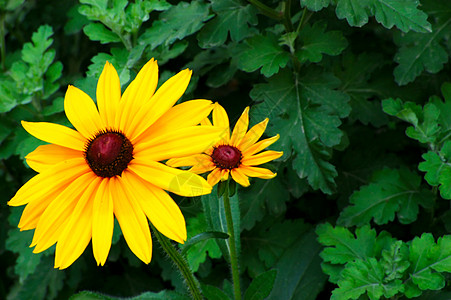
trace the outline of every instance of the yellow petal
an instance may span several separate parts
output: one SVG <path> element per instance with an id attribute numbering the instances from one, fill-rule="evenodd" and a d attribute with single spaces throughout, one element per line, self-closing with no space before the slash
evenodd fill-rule
<path id="1" fill-rule="evenodd" d="M 60 190 L 64 189 L 74 180 L 84 174 L 93 172 L 85 162 L 83 158 L 77 158 L 66 161 L 64 161 L 56 165 L 33 177 L 18 190 L 16 194 L 7 204 L 11 206 L 20 206 L 32 201 L 44 198 L 54 193 L 55 190 Z"/>
<path id="2" fill-rule="evenodd" d="M 136 158 L 129 164 L 128 169 L 132 171 L 145 180 L 163 189 L 182 196 L 188 196 L 192 197 L 210 193 L 212 188 L 202 177 L 191 172 L 173 168 L 160 163 L 144 159 Z"/>
<path id="3" fill-rule="evenodd" d="M 263 150 L 271 145 L 279 139 L 279 135 L 277 134 L 276 136 L 266 139 L 260 141 L 251 146 L 246 150 L 243 150 L 242 153 L 243 156 L 250 156 Z"/>
<path id="4" fill-rule="evenodd" d="M 22 121 L 21 123 L 25 130 L 32 135 L 41 140 L 50 143 L 59 145 L 65 147 L 80 151 L 84 150 L 86 139 L 78 132 L 74 130 L 64 126 L 58 124 L 43 122 L 30 122 Z"/>
<path id="5" fill-rule="evenodd" d="M 130 138 L 132 142 L 151 125 L 171 108 L 184 93 L 189 83 L 191 76 L 191 70 L 185 69 L 167 80 L 156 92 L 152 97 L 147 105 L 140 110 L 136 116 L 133 116 L 133 122 L 130 129 Z"/>
<path id="6" fill-rule="evenodd" d="M 125 185 L 129 190 L 129 194 L 134 196 L 135 201 L 139 204 L 141 208 L 157 230 L 169 238 L 183 244 L 187 237 L 185 220 L 179 208 L 172 198 L 164 191 L 160 188 L 148 183 L 132 172 L 124 172 L 122 175 Z"/>
<path id="7" fill-rule="evenodd" d="M 236 147 L 240 144 L 242 140 L 245 135 L 248 128 L 249 118 L 248 114 L 249 110 L 249 107 L 246 107 L 246 108 L 238 120 L 231 135 L 230 144 Z"/>
<path id="8" fill-rule="evenodd" d="M 228 144 L 229 142 L 230 137 L 229 120 L 228 116 L 225 110 L 219 103 L 215 103 L 215 106 L 213 110 L 212 117 L 213 122 L 214 126 L 224 128 L 224 135 L 221 141 L 224 144 Z"/>
<path id="9" fill-rule="evenodd" d="M 221 181 L 225 181 L 228 180 L 230 171 L 229 169 L 222 169 L 220 175 L 220 179 Z"/>
<path id="10" fill-rule="evenodd" d="M 49 205 L 40 218 L 36 228 L 31 246 L 37 245 L 33 251 L 35 253 L 42 252 L 57 242 L 61 234 L 68 222 L 73 211 L 81 196 L 92 181 L 96 180 L 98 177 L 92 173 L 87 173 L 77 178 Z"/>
<path id="11" fill-rule="evenodd" d="M 207 179 L 208 184 L 209 184 L 212 186 L 216 185 L 220 180 L 221 178 L 221 169 L 217 168 L 215 168 L 208 174 Z"/>
<path id="12" fill-rule="evenodd" d="M 240 169 L 246 176 L 251 177 L 255 177 L 265 179 L 269 179 L 274 178 L 277 174 L 267 169 L 263 168 L 248 166 L 241 165 L 240 168 Z"/>
<path id="13" fill-rule="evenodd" d="M 79 132 L 86 138 L 88 139 L 94 136 L 96 133 L 105 128 L 100 118 L 100 116 L 95 105 L 93 101 L 86 93 L 79 89 L 71 85 L 70 84 L 65 95 L 64 106 L 65 112 L 68 119 L 77 130 Z"/>
<path id="14" fill-rule="evenodd" d="M 187 156 L 203 152 L 214 145 L 220 138 L 223 133 L 223 129 L 210 126 L 192 126 L 190 127 L 182 128 L 157 137 L 145 143 L 137 144 L 134 150 L 134 158 L 142 157 L 150 160 L 159 161 L 171 158 Z"/>
<path id="15" fill-rule="evenodd" d="M 149 118 L 151 116 L 152 112 L 148 110 L 150 104 L 150 100 L 154 94 L 158 81 L 158 67 L 157 62 L 153 59 L 152 59 L 144 65 L 135 78 L 126 89 L 119 104 L 119 110 L 116 119 L 116 125 L 131 139 L 134 137 L 133 132 L 137 130 L 136 126 L 143 130 L 147 128 L 149 124 L 144 124 L 142 119 L 145 117 Z"/>
<path id="16" fill-rule="evenodd" d="M 97 263 L 97 265 L 104 265 L 108 256 L 111 247 L 114 225 L 113 202 L 111 194 L 111 184 L 109 178 L 103 178 L 94 197 L 93 207 L 92 238 L 92 243 L 93 253 Z"/>
<path id="17" fill-rule="evenodd" d="M 245 187 L 249 186 L 250 185 L 248 177 L 239 169 L 241 168 L 234 168 L 236 169 L 232 169 L 231 172 L 230 172 L 233 179 L 234 180 L 241 185 Z"/>
<path id="18" fill-rule="evenodd" d="M 34 151 L 30 153 L 25 157 L 28 165 L 35 171 L 40 173 L 49 168 L 65 160 L 83 157 L 83 152 L 64 147 L 53 144 L 43 145 L 37 147 Z"/>
<path id="19" fill-rule="evenodd" d="M 61 193 L 63 189 L 56 189 L 51 193 L 42 198 L 36 199 L 28 203 L 22 213 L 18 226 L 22 230 L 28 230 L 36 228 L 39 220 L 42 214 L 52 201 Z"/>
<path id="20" fill-rule="evenodd" d="M 112 64 L 107 61 L 99 78 L 97 85 L 96 94 L 97 104 L 100 116 L 103 122 L 107 128 L 116 128 L 115 120 L 121 96 L 121 87 L 119 77 L 115 69 Z"/>
<path id="21" fill-rule="evenodd" d="M 159 136 L 184 127 L 193 126 L 198 124 L 209 115 L 214 106 L 210 100 L 202 100 L 198 99 L 184 102 L 171 108 L 164 114 L 141 135 L 135 142 L 136 144 L 142 141 L 144 141 L 155 136 Z"/>
<path id="22" fill-rule="evenodd" d="M 278 158 L 282 156 L 284 152 L 274 151 L 266 151 L 250 156 L 244 156 L 241 162 L 243 165 L 252 166 L 263 164 L 270 161 Z"/>
<path id="23" fill-rule="evenodd" d="M 246 133 L 241 142 L 237 147 L 243 151 L 244 151 L 257 142 L 264 132 L 268 123 L 268 118 L 265 119 L 265 120 L 259 123 L 254 126 Z"/>
<path id="24" fill-rule="evenodd" d="M 95 177 L 88 186 L 84 187 L 84 191 L 71 214 L 58 240 L 55 255 L 55 268 L 64 269 L 70 266 L 76 259 L 80 257 L 90 242 L 92 234 L 93 210 L 93 203 L 96 192 L 102 179 L 99 177 Z"/>
<path id="25" fill-rule="evenodd" d="M 152 243 L 147 218 L 138 204 L 133 201 L 133 195 L 128 192 L 124 185 L 125 185 L 121 177 L 118 176 L 111 178 L 112 195 L 113 199 L 114 213 L 120 226 L 125 239 L 131 251 L 142 261 L 147 264 L 151 261 L 152 253 Z"/>
<path id="26" fill-rule="evenodd" d="M 196 165 L 189 169 L 189 171 L 194 173 L 197 174 L 201 174 L 212 170 L 217 167 L 216 166 L 211 160 L 206 160 Z"/>
<path id="27" fill-rule="evenodd" d="M 170 159 L 165 163 L 169 166 L 174 167 L 184 167 L 196 165 L 200 163 L 203 163 L 204 160 L 210 158 L 204 154 L 197 154 L 193 155 L 179 158 L 174 158 Z"/>

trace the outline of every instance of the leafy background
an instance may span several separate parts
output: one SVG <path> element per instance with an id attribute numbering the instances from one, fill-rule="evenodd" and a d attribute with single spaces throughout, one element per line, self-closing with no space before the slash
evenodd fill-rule
<path id="1" fill-rule="evenodd" d="M 24 156 L 41 143 L 21 129 L 20 120 L 47 121 L 69 125 L 63 113 L 63 97 L 68 84 L 74 84 L 95 98 L 95 85 L 106 59 L 118 70 L 123 90 L 143 64 L 153 56 L 159 61 L 161 82 L 186 66 L 195 72 L 184 99 L 205 98 L 222 103 L 234 122 L 246 106 L 251 106 L 251 124 L 269 117 L 268 136 L 279 134 L 282 138 L 271 148 L 284 151 L 284 156 L 269 166 L 279 174 L 272 180 L 253 180 L 250 188 L 240 188 L 231 200 L 239 241 L 243 294 L 245 299 L 450 299 L 451 295 L 449 281 L 451 269 L 451 85 L 449 57 L 451 53 L 451 2 L 439 0 L 211 0 L 177 1 L 111 0 L 49 1 L 0 0 L 0 185 L 2 190 L 0 212 L 0 299 L 116 299 L 126 297 L 134 299 L 187 299 L 183 281 L 157 245 L 150 265 L 144 265 L 127 249 L 117 225 L 110 255 L 105 267 L 97 267 L 89 249 L 66 271 L 53 270 L 54 248 L 37 255 L 28 247 L 33 232 L 21 232 L 16 228 L 22 209 L 8 207 L 6 203 L 23 183 L 34 175 L 24 162 Z M 219 238 L 199 239 L 198 233 L 224 230 L 224 224 L 218 223 L 222 205 L 215 192 L 195 199 L 175 197 L 186 218 L 189 238 L 196 237 L 190 245 L 179 247 L 201 283 L 207 299 L 230 299 L 233 295 L 224 239 Z"/>

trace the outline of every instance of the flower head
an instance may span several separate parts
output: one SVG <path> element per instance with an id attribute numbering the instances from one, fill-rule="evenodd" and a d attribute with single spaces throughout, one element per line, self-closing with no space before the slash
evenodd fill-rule
<path id="1" fill-rule="evenodd" d="M 69 86 L 65 96 L 64 104 L 65 114 L 76 130 L 61 125 L 43 122 L 21 122 L 26 131 L 49 144 L 41 146 L 26 156 L 27 164 L 39 173 L 27 182 L 7 204 L 14 206 L 26 205 L 18 226 L 22 230 L 35 229 L 32 244 L 35 253 L 43 251 L 56 243 L 55 268 L 66 268 L 80 256 L 91 240 L 94 257 L 99 265 L 105 264 L 111 245 L 115 217 L 119 224 L 125 239 L 132 252 L 146 264 L 151 261 L 152 247 L 148 219 L 161 233 L 182 244 L 187 237 L 184 217 L 179 208 L 166 191 L 185 196 L 195 196 L 211 192 L 211 186 L 201 177 L 192 173 L 167 166 L 159 161 L 201 153 L 219 138 L 222 130 L 208 126 L 198 126 L 199 122 L 208 116 L 214 105 L 210 100 L 192 100 L 173 106 L 186 90 L 191 76 L 191 70 L 185 69 L 168 80 L 156 91 L 158 76 L 158 65 L 152 58 L 140 71 L 122 95 L 118 74 L 112 65 L 107 62 L 100 76 L 96 90 L 97 107 L 89 96 L 75 86 Z"/>
<path id="2" fill-rule="evenodd" d="M 167 165 L 174 167 L 193 166 L 189 171 L 199 174 L 206 172 L 210 172 L 207 178 L 208 183 L 212 185 L 216 184 L 221 180 L 227 180 L 230 174 L 233 180 L 245 187 L 250 185 L 249 181 L 249 177 L 255 177 L 265 179 L 274 178 L 276 174 L 265 168 L 255 167 L 283 156 L 283 152 L 269 150 L 260 152 L 278 140 L 279 135 L 259 141 L 265 130 L 268 122 L 267 118 L 254 126 L 248 131 L 249 115 L 249 107 L 246 108 L 236 124 L 230 136 L 229 121 L 228 117 L 223 107 L 216 103 L 212 115 L 213 124 L 207 119 L 203 119 L 203 124 L 226 129 L 221 139 L 201 154 L 197 154 L 186 157 L 167 160 Z"/>

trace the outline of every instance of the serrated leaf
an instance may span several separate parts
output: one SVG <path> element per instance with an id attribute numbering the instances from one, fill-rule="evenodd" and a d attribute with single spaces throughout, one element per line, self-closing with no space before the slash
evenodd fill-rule
<path id="1" fill-rule="evenodd" d="M 258 103 L 253 111 L 253 118 L 263 119 L 267 117 L 271 120 L 268 125 L 267 134 L 272 135 L 280 134 L 279 147 L 286 153 L 293 153 L 293 166 L 300 178 L 306 178 L 311 186 L 315 189 L 320 189 L 326 193 L 331 193 L 335 186 L 334 178 L 337 174 L 334 166 L 327 162 L 331 154 L 331 147 L 340 144 L 342 133 L 337 127 L 341 124 L 340 117 L 348 116 L 350 108 L 347 104 L 349 97 L 333 89 L 337 82 L 332 80 L 326 81 L 326 77 L 334 79 L 334 77 L 323 74 L 319 76 L 314 72 L 308 73 L 302 78 L 293 78 L 289 72 L 282 72 L 270 78 L 267 84 L 256 84 L 249 95 Z"/>
<path id="2" fill-rule="evenodd" d="M 384 269 L 385 275 L 385 281 L 389 281 L 397 279 L 401 279 L 404 275 L 404 272 L 409 268 L 410 264 L 408 260 L 408 248 L 406 244 L 401 241 L 397 241 L 392 244 L 389 250 L 384 249 L 382 252 L 382 265 Z"/>
<path id="3" fill-rule="evenodd" d="M 266 35 L 256 35 L 250 38 L 246 39 L 244 44 L 236 50 L 239 55 L 238 66 L 241 70 L 248 72 L 252 72 L 260 68 L 261 68 L 261 73 L 268 78 L 278 72 L 280 68 L 284 68 L 290 59 L 290 54 L 282 49 L 278 43 L 276 36 L 270 33 Z"/>
<path id="4" fill-rule="evenodd" d="M 376 20 L 384 26 L 389 29 L 395 26 L 405 33 L 411 30 L 419 32 L 431 32 L 431 26 L 427 21 L 427 14 L 417 8 L 419 4 L 419 0 L 338 0 L 337 3 L 336 14 L 341 19 L 346 18 L 350 26 L 356 26 L 360 27 L 367 23 L 370 16 L 375 16 Z"/>
<path id="5" fill-rule="evenodd" d="M 450 245 L 450 237 L 444 237 L 440 244 L 441 245 L 436 245 L 432 234 L 428 233 L 424 233 L 421 237 L 417 237 L 411 242 L 409 259 L 411 267 L 409 269 L 410 276 L 409 279 L 422 290 L 430 289 L 433 290 L 437 290 L 443 288 L 445 284 L 445 280 L 443 275 L 431 271 L 434 269 L 451 271 L 449 267 L 449 263 L 451 256 L 451 248 L 446 249 L 445 247 Z M 440 265 L 443 261 L 443 266 Z"/>
<path id="6" fill-rule="evenodd" d="M 418 169 L 426 173 L 424 177 L 427 182 L 432 186 L 438 186 L 440 182 L 440 174 L 443 168 L 445 167 L 443 162 L 440 158 L 438 154 L 432 151 L 429 151 L 421 156 L 425 160 L 418 165 Z"/>
<path id="7" fill-rule="evenodd" d="M 322 60 L 323 54 L 334 56 L 340 54 L 347 46 L 347 41 L 342 35 L 341 31 L 326 31 L 327 24 L 324 22 L 316 22 L 311 27 L 308 23 L 303 27 L 299 34 L 299 40 L 301 41 L 299 49 L 296 50 L 295 54 L 302 64 L 307 61 L 317 63 Z"/>
<path id="8" fill-rule="evenodd" d="M 241 219 L 242 229 L 246 229 L 249 230 L 268 213 L 272 215 L 280 215 L 284 213 L 286 209 L 285 202 L 289 200 L 290 196 L 283 182 L 279 177 L 283 175 L 278 175 L 277 177 L 270 180 L 255 180 L 251 185 L 251 186 L 242 191 L 238 194 L 241 211 Z"/>
<path id="9" fill-rule="evenodd" d="M 153 22 L 151 27 L 146 30 L 139 38 L 138 43 L 149 45 L 152 50 L 161 44 L 167 46 L 173 44 L 176 40 L 180 40 L 199 31 L 204 26 L 204 22 L 211 18 L 208 5 L 201 2 L 193 2 L 189 3 L 181 2 L 160 14 L 159 19 Z"/>
<path id="10" fill-rule="evenodd" d="M 277 270 L 270 270 L 264 273 L 263 273 L 258 276 L 251 282 L 244 295 L 244 300 L 263 300 L 269 295 L 273 288 L 275 279 L 277 274 Z"/>
<path id="11" fill-rule="evenodd" d="M 120 42 L 121 40 L 119 36 L 115 33 L 106 28 L 103 24 L 97 23 L 90 23 L 83 28 L 84 33 L 92 40 L 94 41 L 98 41 L 103 44 L 105 44 L 115 42 Z"/>
<path id="12" fill-rule="evenodd" d="M 419 209 L 418 205 L 431 206 L 433 195 L 424 190 L 420 189 L 421 178 L 417 174 L 413 173 L 406 169 L 395 170 L 389 169 L 385 169 L 374 174 L 370 184 L 363 187 L 358 191 L 353 193 L 350 199 L 351 206 L 346 207 L 340 215 L 337 224 L 347 226 L 361 226 L 368 223 L 373 219 L 376 224 L 381 225 L 393 221 L 396 213 L 400 222 L 404 224 L 410 223 L 416 220 Z"/>
<path id="13" fill-rule="evenodd" d="M 198 35 L 199 45 L 203 48 L 209 48 L 221 45 L 225 43 L 229 32 L 232 41 L 239 42 L 249 35 L 253 31 L 247 24 L 256 25 L 258 20 L 256 14 L 256 9 L 251 5 L 239 0 L 212 0 L 212 9 L 217 14 L 214 19 L 210 20 Z"/>
<path id="14" fill-rule="evenodd" d="M 431 33 L 420 33 L 410 32 L 404 35 L 399 35 L 395 40 L 399 47 L 399 50 L 394 59 L 399 64 L 394 70 L 395 81 L 400 85 L 404 85 L 415 80 L 424 70 L 433 74 L 438 72 L 443 69 L 444 65 L 448 62 L 448 51 L 443 45 L 442 40 L 445 39 L 448 33 L 451 29 L 451 22 L 448 16 L 448 20 L 433 25 Z"/>
<path id="15" fill-rule="evenodd" d="M 300 3 L 302 7 L 306 7 L 310 10 L 315 11 L 315 12 L 327 7 L 334 1 L 330 0 L 300 0 Z"/>
<path id="16" fill-rule="evenodd" d="M 42 63 L 43 55 L 53 42 L 50 38 L 53 34 L 53 28 L 47 25 L 41 25 L 35 33 L 33 33 L 32 38 L 33 43 L 28 43 L 24 44 L 22 51 L 22 60 L 32 65 L 41 65 Z"/>
<path id="17" fill-rule="evenodd" d="M 358 260 L 348 263 L 342 273 L 342 278 L 338 283 L 339 288 L 335 289 L 332 293 L 331 299 L 335 300 L 342 299 L 357 299 L 366 292 L 370 300 L 379 299 L 383 296 L 387 298 L 393 297 L 396 294 L 403 289 L 402 280 L 397 280 L 388 283 L 384 282 L 384 271 L 382 266 L 376 259 L 371 257 L 365 260 L 358 259 Z"/>

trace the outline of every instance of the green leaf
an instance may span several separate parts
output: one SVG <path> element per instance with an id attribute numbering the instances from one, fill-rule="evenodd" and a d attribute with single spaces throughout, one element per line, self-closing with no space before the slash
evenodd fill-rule
<path id="1" fill-rule="evenodd" d="M 271 270 L 266 272 L 259 275 L 251 282 L 244 295 L 244 300 L 263 300 L 269 295 L 273 288 L 277 272 L 276 270 Z"/>
<path id="2" fill-rule="evenodd" d="M 198 214 L 196 217 L 188 219 L 187 223 L 188 241 L 187 245 L 181 245 L 182 251 L 186 253 L 186 258 L 191 269 L 194 273 L 198 270 L 201 263 L 205 262 L 207 255 L 212 258 L 221 258 L 221 252 L 219 248 L 214 239 L 208 238 L 204 236 L 199 237 L 199 234 L 204 234 L 207 229 L 207 225 L 204 214 Z M 224 232 L 220 232 L 223 234 L 221 238 L 225 239 L 224 238 Z M 196 240 L 193 242 L 190 240 L 194 238 Z M 213 236 L 219 236 L 217 233 Z"/>
<path id="3" fill-rule="evenodd" d="M 438 154 L 432 151 L 429 151 L 421 156 L 425 160 L 419 164 L 418 169 L 426 173 L 424 177 L 427 182 L 432 186 L 437 186 L 440 184 L 440 175 L 442 171 L 442 168 L 446 168 L 446 166 L 440 158 Z M 446 185 L 446 180 L 442 180 Z"/>
<path id="4" fill-rule="evenodd" d="M 387 298 L 393 297 L 394 295 L 403 290 L 402 280 L 397 280 L 388 283 L 384 282 L 384 270 L 381 264 L 374 258 L 369 258 L 366 260 L 359 259 L 355 261 L 348 263 L 342 273 L 342 278 L 338 283 L 339 288 L 335 289 L 332 293 L 331 300 L 346 299 L 357 299 L 366 292 L 371 300 L 376 299 L 380 299 L 383 295 Z"/>
<path id="5" fill-rule="evenodd" d="M 222 232 L 228 232 L 224 208 L 224 202 L 222 197 L 217 197 L 217 184 L 209 195 L 202 195 L 202 203 L 207 224 L 207 229 L 210 230 Z M 240 212 L 238 196 L 236 193 L 234 196 L 229 198 L 230 202 L 234 227 L 235 239 L 235 244 L 237 248 L 238 256 L 241 250 L 240 229 Z M 230 261 L 228 249 L 227 241 L 220 239 L 215 241 L 216 242 L 227 261 Z"/>
<path id="6" fill-rule="evenodd" d="M 392 244 L 389 250 L 384 249 L 382 252 L 382 265 L 384 269 L 385 275 L 385 281 L 389 281 L 397 279 L 401 279 L 404 275 L 405 271 L 409 268 L 410 264 L 408 260 L 409 251 L 407 245 L 401 241 L 397 241 Z"/>
<path id="7" fill-rule="evenodd" d="M 378 53 L 363 53 L 355 56 L 352 52 L 347 52 L 342 55 L 341 63 L 334 66 L 334 74 L 340 79 L 341 83 L 340 89 L 350 97 L 349 103 L 352 108 L 349 118 L 352 122 L 358 120 L 365 125 L 370 123 L 377 128 L 388 123 L 388 117 L 382 110 L 380 99 L 386 98 L 391 94 L 391 90 L 387 92 L 387 86 L 381 86 L 381 82 L 374 79 L 379 77 L 377 72 L 383 66 L 384 58 Z"/>
<path id="8" fill-rule="evenodd" d="M 332 3 L 335 3 L 331 0 L 300 0 L 300 3 L 302 7 L 306 7 L 310 10 L 315 12 L 327 7 Z"/>
<path id="9" fill-rule="evenodd" d="M 181 2 L 160 14 L 159 19 L 153 22 L 151 27 L 148 28 L 139 38 L 138 43 L 145 45 L 149 45 L 152 50 L 161 44 L 167 46 L 172 44 L 176 41 L 184 38 L 197 32 L 204 26 L 204 22 L 211 18 L 208 5 L 201 2 L 193 2 L 189 3 Z"/>
<path id="10" fill-rule="evenodd" d="M 280 215 L 284 213 L 286 209 L 286 202 L 291 198 L 285 184 L 281 178 L 282 174 L 279 174 L 277 177 L 270 180 L 255 179 L 251 186 L 241 191 L 238 196 L 241 210 L 241 220 L 242 228 L 249 230 L 268 213 L 272 215 Z"/>
<path id="11" fill-rule="evenodd" d="M 0 79 L 0 113 L 8 112 L 9 111 L 16 107 L 19 96 L 16 89 L 15 83 L 13 80 L 4 78 L 6 79 Z"/>
<path id="12" fill-rule="evenodd" d="M 315 300 L 322 289 L 325 282 L 326 278 L 320 267 L 320 258 L 317 254 L 321 251 L 321 247 L 316 240 L 313 230 L 310 230 L 297 239 L 289 248 L 288 247 L 273 268 L 277 270 L 277 274 L 273 289 L 267 299 L 273 300 L 284 299 L 292 299 Z M 293 258 L 296 258 L 294 263 Z"/>
<path id="13" fill-rule="evenodd" d="M 448 14 L 448 18 L 440 21 L 432 26 L 432 32 L 428 33 L 420 33 L 410 32 L 406 34 L 395 36 L 395 42 L 398 46 L 399 50 L 395 57 L 395 61 L 399 64 L 394 70 L 395 81 L 400 85 L 404 85 L 415 80 L 424 70 L 433 74 L 438 72 L 443 69 L 444 65 L 448 62 L 448 51 L 443 44 L 443 40 L 447 38 L 447 34 L 451 29 L 451 20 Z"/>
<path id="14" fill-rule="evenodd" d="M 182 255 L 185 254 L 190 247 L 197 243 L 202 242 L 209 239 L 216 238 L 222 239 L 226 239 L 230 236 L 227 233 L 214 231 L 210 231 L 206 232 L 203 232 L 196 235 L 191 238 L 185 243 L 183 245 Z"/>
<path id="15" fill-rule="evenodd" d="M 105 44 L 115 42 L 120 42 L 121 40 L 119 36 L 115 33 L 107 29 L 103 24 L 97 23 L 91 23 L 82 28 L 84 32 L 91 40 L 96 41 L 98 41 L 103 44 Z"/>
<path id="16" fill-rule="evenodd" d="M 433 272 L 433 270 L 450 272 L 451 270 L 449 264 L 451 257 L 451 248 L 445 248 L 450 246 L 451 238 L 448 236 L 440 238 L 437 245 L 435 243 L 432 234 L 428 233 L 424 233 L 421 237 L 417 237 L 411 242 L 409 259 L 410 263 L 409 274 L 410 272 L 409 284 L 415 284 L 422 290 L 430 289 L 431 290 L 437 290 L 443 288 L 445 284 L 445 277 L 439 273 Z"/>
<path id="17" fill-rule="evenodd" d="M 218 288 L 214 286 L 210 285 L 202 284 L 202 291 L 204 296 L 209 300 L 229 300 L 231 299 L 225 292 Z"/>
<path id="18" fill-rule="evenodd" d="M 421 178 L 416 174 L 404 168 L 398 170 L 386 169 L 375 173 L 369 184 L 363 187 L 358 191 L 352 194 L 350 201 L 353 205 L 345 208 L 340 215 L 337 224 L 347 226 L 361 226 L 368 223 L 373 219 L 376 224 L 381 225 L 393 221 L 396 213 L 400 222 L 406 224 L 414 222 L 417 218 L 419 210 L 418 206 L 422 205 L 426 207 L 430 207 L 433 201 L 433 194 L 420 188 Z"/>
<path id="19" fill-rule="evenodd" d="M 338 18 L 342 19 L 346 18 L 350 26 L 356 26 L 360 27 L 367 23 L 370 16 L 375 16 L 377 22 L 381 23 L 385 27 L 389 29 L 395 26 L 405 33 L 411 30 L 418 32 L 431 32 L 431 26 L 427 21 L 427 14 L 416 7 L 420 4 L 418 0 L 338 0 L 336 11 Z"/>
<path id="20" fill-rule="evenodd" d="M 22 50 L 22 60 L 32 65 L 36 65 L 40 66 L 45 71 L 50 64 L 45 64 L 46 59 L 44 54 L 53 42 L 50 38 L 53 34 L 53 28 L 47 25 L 41 25 L 38 29 L 32 36 L 33 43 L 25 43 Z"/>
<path id="21" fill-rule="evenodd" d="M 53 268 L 54 258 L 51 256 L 43 256 L 35 271 L 31 274 L 22 282 L 17 282 L 10 290 L 7 299 L 12 300 L 30 299 L 39 300 L 50 300 L 57 299 L 58 293 L 63 287 L 66 275 L 67 274 Z"/>
<path id="22" fill-rule="evenodd" d="M 347 41 L 342 35 L 341 31 L 326 31 L 327 24 L 324 22 L 317 22 L 312 25 L 306 24 L 299 33 L 299 39 L 301 42 L 300 48 L 296 50 L 295 54 L 302 63 L 308 61 L 316 63 L 320 62 L 322 59 L 324 54 L 335 56 L 341 53 L 347 46 Z"/>
<path id="23" fill-rule="evenodd" d="M 289 72 L 282 72 L 270 78 L 267 84 L 256 84 L 250 94 L 251 98 L 260 102 L 253 111 L 253 118 L 262 119 L 267 117 L 271 120 L 268 125 L 267 134 L 272 136 L 280 133 L 281 137 L 277 145 L 286 153 L 293 153 L 293 167 L 300 178 L 306 178 L 311 186 L 315 189 L 320 189 L 325 193 L 332 193 L 335 186 L 334 178 L 337 174 L 335 167 L 328 162 L 331 154 L 330 148 L 339 144 L 343 133 L 337 128 L 341 124 L 340 117 L 348 116 L 350 108 L 347 102 L 350 98 L 334 89 L 339 83 L 334 77 L 327 74 L 319 74 L 314 71 L 309 71 L 301 78 L 293 78 Z"/>
<path id="24" fill-rule="evenodd" d="M 256 10 L 252 5 L 248 4 L 241 0 L 211 0 L 212 4 L 212 9 L 216 14 L 215 18 L 209 21 L 202 30 L 198 34 L 199 45 L 203 48 L 209 48 L 221 45 L 225 43 L 229 32 L 230 32 L 231 41 L 238 42 L 250 35 L 253 31 L 248 25 L 256 25 L 258 21 L 256 14 Z"/>
<path id="25" fill-rule="evenodd" d="M 238 63 L 238 67 L 242 70 L 248 72 L 252 72 L 260 68 L 261 68 L 261 72 L 264 76 L 269 77 L 280 71 L 279 68 L 284 68 L 290 59 L 290 54 L 282 49 L 278 43 L 276 36 L 270 33 L 266 35 L 256 35 L 245 40 L 245 43 L 238 47 L 236 51 L 239 56 Z"/>
<path id="26" fill-rule="evenodd" d="M 128 297 L 127 300 L 187 300 L 191 299 L 187 296 L 176 292 L 171 290 L 163 290 L 157 293 L 153 292 L 146 292 L 134 297 Z M 68 300 L 120 300 L 125 298 L 119 297 L 115 297 L 95 292 L 87 291 L 83 291 L 78 293 L 71 296 Z"/>

